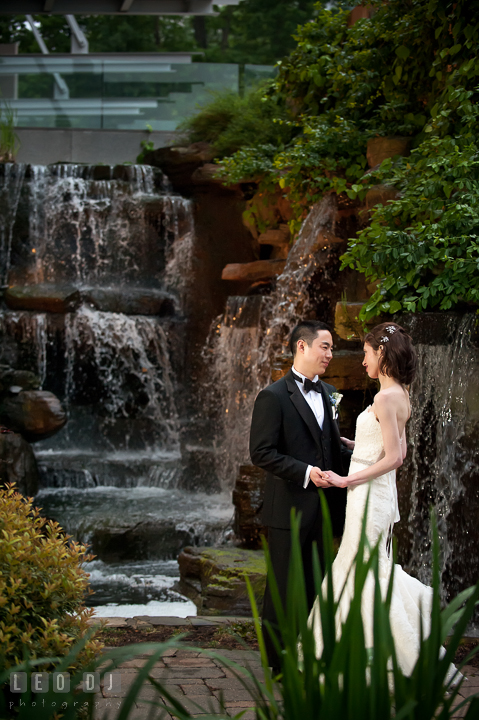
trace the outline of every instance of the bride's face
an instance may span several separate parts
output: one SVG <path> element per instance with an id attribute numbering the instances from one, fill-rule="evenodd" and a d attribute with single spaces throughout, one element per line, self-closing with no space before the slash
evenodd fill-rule
<path id="1" fill-rule="evenodd" d="M 379 375 L 379 364 L 380 350 L 374 350 L 372 346 L 365 342 L 363 347 L 364 353 L 364 358 L 362 363 L 365 368 L 367 373 L 369 377 L 373 379 L 377 379 Z"/>

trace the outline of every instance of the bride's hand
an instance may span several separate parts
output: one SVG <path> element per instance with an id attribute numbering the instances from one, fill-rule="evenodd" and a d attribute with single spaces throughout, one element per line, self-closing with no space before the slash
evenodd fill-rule
<path id="1" fill-rule="evenodd" d="M 350 440 L 344 437 L 341 437 L 340 439 L 343 444 L 350 450 L 354 450 L 355 445 L 355 441 L 354 440 Z"/>
<path id="2" fill-rule="evenodd" d="M 340 476 L 332 471 L 327 471 L 328 480 L 331 485 L 340 488 L 344 488 L 348 486 L 348 478 Z"/>

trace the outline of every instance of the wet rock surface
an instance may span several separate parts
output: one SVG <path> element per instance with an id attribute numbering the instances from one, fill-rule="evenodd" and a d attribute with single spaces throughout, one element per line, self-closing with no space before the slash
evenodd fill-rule
<path id="1" fill-rule="evenodd" d="M 196 605 L 200 614 L 207 615 L 234 615 L 250 617 L 251 613 L 245 578 L 249 577 L 257 602 L 261 608 L 266 580 L 266 565 L 263 552 L 236 548 L 220 548 L 186 547 L 179 556 L 180 580 L 175 589 L 191 599 Z"/>
<path id="2" fill-rule="evenodd" d="M 11 395 L 4 398 L 0 404 L 0 419 L 11 429 L 22 434 L 25 439 L 32 441 L 43 439 L 51 436 L 63 427 L 68 419 L 59 399 L 51 392 L 36 390 L 30 390 Z"/>
<path id="3" fill-rule="evenodd" d="M 260 260 L 248 263 L 234 263 L 226 265 L 222 272 L 222 280 L 245 281 L 251 282 L 276 276 L 283 272 L 285 265 L 285 261 L 281 259 L 268 259 L 264 260 Z"/>
<path id="4" fill-rule="evenodd" d="M 159 289 L 117 287 L 113 288 L 102 288 L 96 287 L 82 292 L 83 300 L 89 303 L 98 310 L 105 312 L 123 313 L 129 315 L 157 315 L 161 317 L 172 316 L 175 312 L 175 298 L 170 294 Z"/>
<path id="5" fill-rule="evenodd" d="M 185 147 L 181 146 L 165 147 L 156 149 L 145 155 L 144 162 L 152 166 L 161 168 L 166 174 L 175 189 L 183 191 L 187 188 L 190 189 L 195 183 L 193 176 L 196 170 L 206 164 L 210 164 L 216 154 L 208 142 L 198 142 Z"/>
<path id="6" fill-rule="evenodd" d="M 411 142 L 411 138 L 407 137 L 395 136 L 397 137 L 379 137 L 371 138 L 367 144 L 367 159 L 370 169 L 379 165 L 386 159 L 396 155 L 403 156 L 408 155 Z"/>
<path id="7" fill-rule="evenodd" d="M 32 496 L 36 494 L 38 490 L 38 474 L 37 465 L 33 451 L 28 442 L 19 434 L 11 432 L 6 433 L 2 432 L 0 435 L 0 481 L 2 484 L 7 483 L 15 483 L 19 492 L 26 496 Z"/>
<path id="8" fill-rule="evenodd" d="M 5 393 L 12 387 L 17 387 L 24 390 L 38 389 L 40 386 L 40 378 L 32 372 L 24 370 L 17 370 L 7 365 L 0 365 L 0 393 Z"/>
<path id="9" fill-rule="evenodd" d="M 234 531 L 242 547 L 250 549 L 261 549 L 261 536 L 268 533 L 262 523 L 261 516 L 263 506 L 264 490 L 266 475 L 265 471 L 252 465 L 241 465 L 233 492 L 233 504 L 235 508 L 234 525 Z"/>
<path id="10" fill-rule="evenodd" d="M 13 310 L 27 310 L 39 312 L 64 313 L 73 312 L 77 309 L 81 302 L 81 296 L 79 290 L 72 286 L 38 284 L 40 285 L 18 286 L 9 287 L 5 292 L 5 301 L 8 307 Z"/>

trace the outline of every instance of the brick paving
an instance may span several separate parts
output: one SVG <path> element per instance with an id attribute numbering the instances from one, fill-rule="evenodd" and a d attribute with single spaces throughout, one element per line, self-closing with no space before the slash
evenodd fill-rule
<path id="1" fill-rule="evenodd" d="M 213 713 L 231 717 L 244 710 L 243 720 L 254 720 L 255 716 L 251 696 L 229 667 L 216 658 L 186 649 L 169 648 L 155 664 L 150 673 L 152 678 L 158 679 L 164 689 L 175 698 L 195 717 Z M 95 698 L 95 720 L 101 720 L 108 713 L 108 717 L 115 717 L 126 701 L 126 697 L 139 669 L 149 656 L 140 655 L 123 663 L 119 671 L 121 675 L 121 689 L 115 692 L 108 692 L 104 686 Z M 128 716 L 129 720 L 155 720 L 161 717 L 167 719 L 174 717 L 164 709 L 170 702 L 151 684 L 144 684 Z M 260 663 L 259 652 L 251 650 L 220 650 L 217 654 L 246 668 L 261 681 L 263 675 Z M 479 691 L 479 669 L 466 667 L 465 672 L 467 679 L 462 686 L 458 704 L 465 698 Z M 133 624 L 174 625 L 173 618 L 135 618 L 127 621 L 119 618 L 112 618 L 107 625 L 119 627 Z M 234 618 L 200 618 L 186 618 L 177 620 L 179 625 L 218 624 L 230 621 Z M 465 708 L 457 711 L 453 718 L 463 718 L 467 712 Z M 154 709 L 152 702 L 160 706 Z"/>

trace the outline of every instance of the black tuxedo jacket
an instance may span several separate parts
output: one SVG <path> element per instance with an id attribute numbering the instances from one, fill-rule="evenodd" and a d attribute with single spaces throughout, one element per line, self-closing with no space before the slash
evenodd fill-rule
<path id="1" fill-rule="evenodd" d="M 292 506 L 302 513 L 301 527 L 306 528 L 314 523 L 320 510 L 320 502 L 317 487 L 310 481 L 307 488 L 302 488 L 308 464 L 326 470 L 331 470 L 346 476 L 349 466 L 350 453 L 341 442 L 337 421 L 333 420 L 330 394 L 336 391 L 332 385 L 322 382 L 322 396 L 324 407 L 324 422 L 322 430 L 290 371 L 285 376 L 260 392 L 255 400 L 250 435 L 250 453 L 253 464 L 267 470 L 263 511 L 263 525 L 286 529 L 290 529 L 290 513 Z M 346 489 L 326 488 L 325 493 L 331 515 L 334 535 L 341 535 L 344 522 L 346 499 Z"/>

